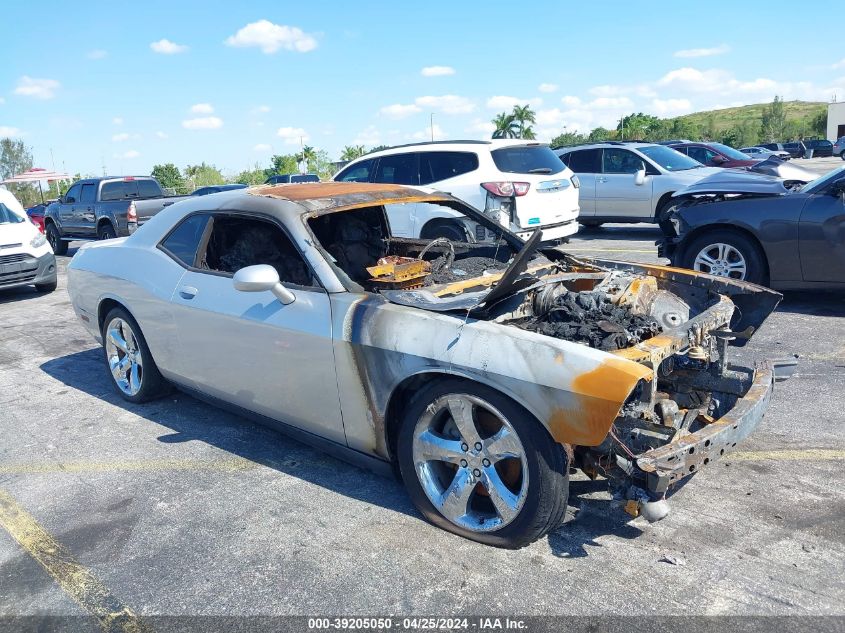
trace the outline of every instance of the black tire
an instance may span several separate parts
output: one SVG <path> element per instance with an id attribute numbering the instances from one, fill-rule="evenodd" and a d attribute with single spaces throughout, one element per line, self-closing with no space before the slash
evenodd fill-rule
<path id="1" fill-rule="evenodd" d="M 97 233 L 98 239 L 102 240 L 113 239 L 117 237 L 116 233 L 113 227 L 110 223 L 104 223 L 98 227 Z"/>
<path id="2" fill-rule="evenodd" d="M 740 253 L 746 262 L 746 273 L 743 280 L 764 285 L 768 283 L 767 265 L 764 253 L 754 241 L 742 233 L 728 229 L 714 229 L 699 235 L 684 247 L 681 262 L 682 267 L 694 270 L 694 264 L 698 255 L 709 246 L 721 243 L 730 245 Z"/>
<path id="3" fill-rule="evenodd" d="M 843 160 L 845 160 L 845 150 L 843 150 L 840 154 L 840 158 Z"/>
<path id="4" fill-rule="evenodd" d="M 523 408 L 500 393 L 486 386 L 460 379 L 449 378 L 431 383 L 414 395 L 404 412 L 397 443 L 398 464 L 401 475 L 412 501 L 427 520 L 440 528 L 474 541 L 502 548 L 517 549 L 532 543 L 560 525 L 564 520 L 569 490 L 569 472 L 566 454 L 562 447 L 554 442 L 539 422 Z M 465 394 L 479 398 L 490 404 L 506 417 L 522 444 L 527 463 L 528 483 L 524 503 L 514 518 L 498 530 L 486 531 L 473 531 L 454 524 L 438 511 L 429 499 L 419 480 L 413 459 L 413 437 L 417 423 L 430 405 L 443 396 Z"/>
<path id="5" fill-rule="evenodd" d="M 671 235 L 672 228 L 668 219 L 669 211 L 674 205 L 670 194 L 660 200 L 655 211 L 655 221 L 659 226 L 664 235 Z"/>
<path id="6" fill-rule="evenodd" d="M 427 223 L 423 228 L 420 235 L 420 239 L 429 239 L 444 238 L 458 242 L 467 242 L 467 237 L 466 232 L 461 226 L 456 223 L 447 221 L 438 221 L 434 220 Z"/>
<path id="7" fill-rule="evenodd" d="M 103 342 L 103 350 L 107 368 L 109 367 L 109 358 L 106 346 L 107 328 L 114 319 L 119 318 L 128 324 L 131 329 L 141 356 L 143 369 L 140 378 L 141 386 L 137 393 L 131 395 L 123 391 L 118 385 L 113 375 L 108 371 L 110 382 L 120 396 L 129 402 L 140 403 L 161 397 L 172 391 L 171 386 L 160 373 L 153 359 L 140 328 L 135 320 L 125 308 L 116 307 L 108 312 L 103 322 L 101 331 Z"/>
<path id="8" fill-rule="evenodd" d="M 38 292 L 54 292 L 57 288 L 57 280 L 53 280 L 55 281 L 39 284 L 35 284 L 35 287 Z"/>
<path id="9" fill-rule="evenodd" d="M 584 220 L 579 219 L 579 223 L 583 226 L 589 228 L 598 228 L 602 226 L 604 222 L 600 221 Z"/>
<path id="10" fill-rule="evenodd" d="M 51 246 L 55 255 L 66 255 L 68 248 L 68 242 L 62 240 L 61 235 L 54 223 L 50 222 L 46 224 L 46 239 Z"/>

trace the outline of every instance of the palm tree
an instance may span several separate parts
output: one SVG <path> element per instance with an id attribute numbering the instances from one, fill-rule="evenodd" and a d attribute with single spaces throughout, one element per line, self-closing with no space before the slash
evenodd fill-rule
<path id="1" fill-rule="evenodd" d="M 526 126 L 523 131 L 520 138 L 528 140 L 536 140 L 536 134 L 531 126 Z"/>
<path id="2" fill-rule="evenodd" d="M 522 106 L 514 105 L 512 116 L 518 127 L 518 138 L 534 138 L 532 130 L 530 133 L 533 135 L 530 137 L 526 136 L 526 124 L 529 123 L 536 123 L 535 116 L 535 112 L 531 109 L 529 104 Z M 527 128 L 530 131 L 530 127 Z"/>
<path id="3" fill-rule="evenodd" d="M 306 163 L 306 168 L 310 168 L 314 161 L 316 161 L 317 156 L 314 148 L 310 146 L 304 146 L 301 152 L 295 155 L 297 163 Z"/>
<path id="4" fill-rule="evenodd" d="M 516 138 L 518 125 L 512 114 L 504 113 L 500 113 L 491 121 L 495 127 L 492 137 L 495 138 Z"/>
<path id="5" fill-rule="evenodd" d="M 340 160 L 343 161 L 351 161 L 359 157 L 364 155 L 366 152 L 364 145 L 355 145 L 353 146 L 345 146 L 341 155 Z"/>

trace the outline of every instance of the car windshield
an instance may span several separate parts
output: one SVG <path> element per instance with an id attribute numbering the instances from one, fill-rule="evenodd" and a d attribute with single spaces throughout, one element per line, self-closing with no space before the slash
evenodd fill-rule
<path id="1" fill-rule="evenodd" d="M 702 168 L 702 164 L 675 150 L 665 146 L 659 145 L 651 145 L 653 146 L 640 147 L 636 149 L 664 169 L 671 172 Z"/>
<path id="2" fill-rule="evenodd" d="M 562 172 L 566 167 L 557 155 L 547 145 L 526 145 L 522 146 L 514 146 L 493 150 L 491 154 L 497 168 L 502 172 L 524 174 L 556 174 Z"/>
<path id="3" fill-rule="evenodd" d="M 826 187 L 830 183 L 839 179 L 845 177 L 845 166 L 842 166 L 835 169 L 823 176 L 802 186 L 798 191 L 802 193 L 812 194 Z"/>
<path id="4" fill-rule="evenodd" d="M 733 160 L 746 160 L 750 157 L 738 150 L 729 146 L 719 143 L 710 143 L 709 145 L 716 150 L 729 158 Z"/>
<path id="5" fill-rule="evenodd" d="M 24 222 L 24 218 L 16 213 L 11 209 L 1 202 L 0 203 L 0 225 L 5 224 L 15 224 L 19 223 Z"/>

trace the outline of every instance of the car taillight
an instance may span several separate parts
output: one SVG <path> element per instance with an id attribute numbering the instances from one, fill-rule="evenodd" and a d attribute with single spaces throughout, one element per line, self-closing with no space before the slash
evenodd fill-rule
<path id="1" fill-rule="evenodd" d="M 518 197 L 526 195 L 530 188 L 530 183 L 524 182 L 518 182 L 503 181 L 499 182 L 491 182 L 481 183 L 481 186 L 494 195 L 502 197 Z"/>
<path id="2" fill-rule="evenodd" d="M 127 210 L 127 222 L 137 222 L 137 215 L 136 206 L 134 201 L 130 201 Z"/>

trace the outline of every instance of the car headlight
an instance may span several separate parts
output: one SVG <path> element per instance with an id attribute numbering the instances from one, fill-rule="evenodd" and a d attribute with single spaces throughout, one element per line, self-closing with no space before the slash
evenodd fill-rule
<path id="1" fill-rule="evenodd" d="M 578 175 L 573 174 L 572 178 L 571 176 L 571 181 L 573 185 L 576 189 L 581 187 L 580 186 L 580 181 L 577 176 Z"/>
<path id="2" fill-rule="evenodd" d="M 30 242 L 30 246 L 34 248 L 38 248 L 42 246 L 46 243 L 46 238 L 44 234 L 37 232 Z"/>

